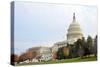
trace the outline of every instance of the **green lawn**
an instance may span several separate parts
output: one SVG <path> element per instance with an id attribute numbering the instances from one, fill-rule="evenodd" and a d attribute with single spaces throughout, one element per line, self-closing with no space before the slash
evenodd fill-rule
<path id="1" fill-rule="evenodd" d="M 51 64 L 60 63 L 64 63 L 75 62 L 79 62 L 92 61 L 96 61 L 97 59 L 97 57 L 96 57 L 92 56 L 94 57 L 83 58 L 85 59 L 77 58 L 67 59 L 57 60 L 45 62 L 37 62 L 29 63 L 25 64 L 27 63 L 19 64 L 16 66 L 23 65 L 31 65 L 44 64 Z"/>

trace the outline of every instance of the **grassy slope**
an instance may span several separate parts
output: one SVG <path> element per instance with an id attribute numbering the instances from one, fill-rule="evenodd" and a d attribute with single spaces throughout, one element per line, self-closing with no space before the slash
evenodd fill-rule
<path id="1" fill-rule="evenodd" d="M 82 59 L 80 58 L 76 58 L 68 59 L 58 60 L 45 62 L 41 62 L 31 63 L 24 64 L 20 64 L 17 66 L 22 65 L 30 65 L 43 64 L 51 64 L 60 63 L 64 63 L 75 62 L 79 62 L 92 61 L 96 61 L 98 59 L 95 57 L 90 57 Z"/>

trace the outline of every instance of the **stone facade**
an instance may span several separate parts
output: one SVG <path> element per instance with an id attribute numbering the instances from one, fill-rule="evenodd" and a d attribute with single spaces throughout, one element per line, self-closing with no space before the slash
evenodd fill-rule
<path id="1" fill-rule="evenodd" d="M 52 53 L 53 52 L 59 51 L 57 50 L 62 47 L 67 46 L 67 41 L 65 40 L 66 41 L 57 42 L 53 45 L 52 49 Z"/>
<path id="2" fill-rule="evenodd" d="M 41 59 L 39 60 L 47 61 L 52 59 L 52 57 L 51 48 L 47 47 L 41 47 L 40 51 Z"/>

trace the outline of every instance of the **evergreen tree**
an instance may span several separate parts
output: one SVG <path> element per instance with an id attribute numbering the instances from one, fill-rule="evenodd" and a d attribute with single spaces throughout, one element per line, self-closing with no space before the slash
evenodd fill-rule
<path id="1" fill-rule="evenodd" d="M 94 55 L 97 56 L 97 36 L 96 34 L 94 41 Z"/>
<path id="2" fill-rule="evenodd" d="M 84 48 L 83 47 L 84 43 L 83 42 L 84 39 L 79 39 L 77 40 L 77 44 L 78 52 L 77 50 L 78 56 L 82 58 L 84 54 L 84 49 L 83 51 Z"/>
<path id="3" fill-rule="evenodd" d="M 93 44 L 93 40 L 91 36 L 88 36 L 87 41 L 88 53 L 88 54 L 92 54 L 92 50 Z"/>
<path id="4" fill-rule="evenodd" d="M 57 54 L 57 59 L 62 60 L 60 59 L 64 59 L 64 54 L 62 49 L 64 48 L 59 48 Z"/>

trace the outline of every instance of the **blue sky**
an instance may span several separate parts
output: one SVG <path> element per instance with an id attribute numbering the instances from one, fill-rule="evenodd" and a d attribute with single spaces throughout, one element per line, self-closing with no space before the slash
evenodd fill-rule
<path id="1" fill-rule="evenodd" d="M 38 46 L 51 46 L 56 42 L 65 40 L 66 38 L 67 31 L 69 26 L 72 21 L 73 17 L 73 12 L 75 12 L 77 21 L 80 25 L 82 29 L 82 31 L 85 37 L 88 37 L 86 36 L 91 35 L 93 38 L 97 33 L 97 7 L 95 6 L 88 6 L 80 5 L 60 4 L 55 4 L 41 3 L 25 2 L 17 2 L 19 1 L 15 2 L 15 13 L 14 17 L 15 29 L 15 53 L 19 54 L 23 52 L 25 52 L 25 50 L 31 47 Z"/>

